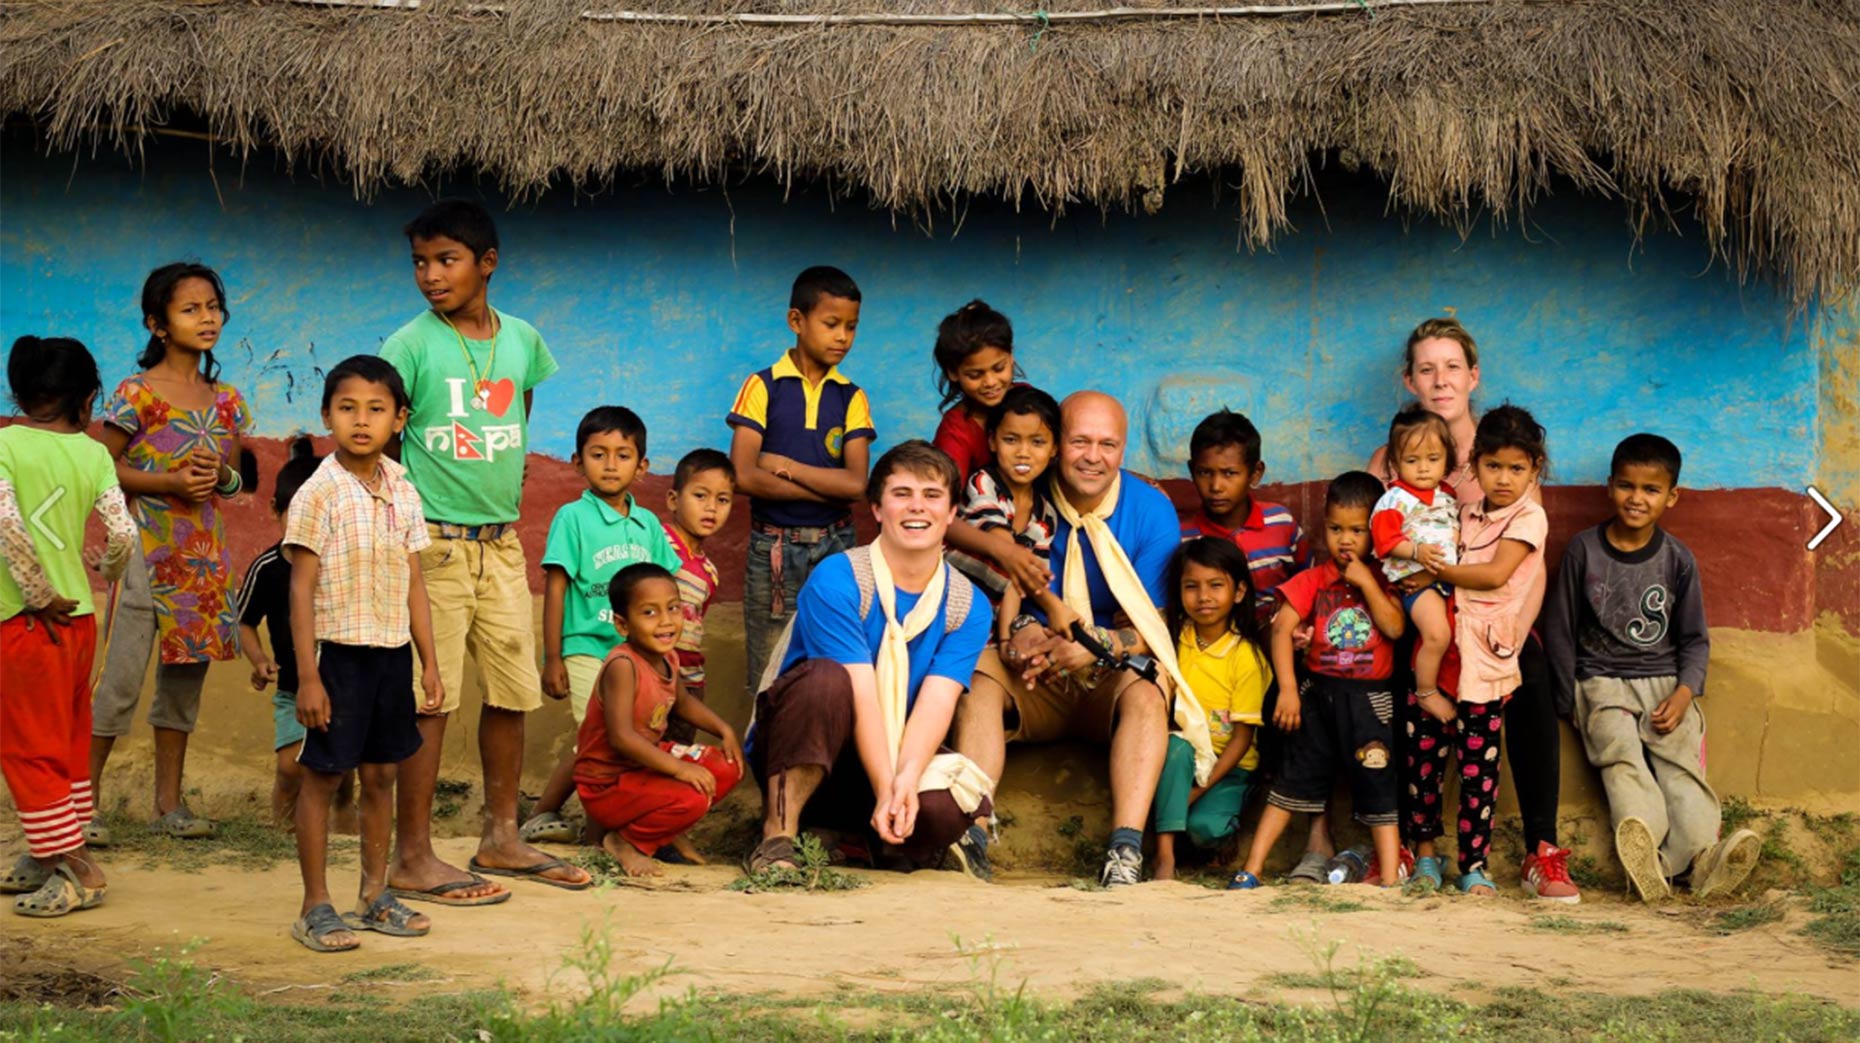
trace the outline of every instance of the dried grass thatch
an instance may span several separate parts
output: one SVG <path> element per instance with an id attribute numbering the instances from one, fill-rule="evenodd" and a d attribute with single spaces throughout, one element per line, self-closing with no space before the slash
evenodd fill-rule
<path id="1" fill-rule="evenodd" d="M 485 171 L 519 194 L 563 183 L 598 189 L 624 170 L 712 180 L 748 171 L 867 189 L 876 205 L 925 213 L 981 192 L 1045 206 L 1159 207 L 1166 186 L 1187 173 L 1213 173 L 1235 184 L 1248 245 L 1270 243 L 1321 155 L 1362 162 L 1387 178 L 1393 206 L 1459 223 L 1515 216 L 1558 177 L 1625 202 L 1638 226 L 1668 220 L 1669 206 L 1689 204 L 1715 248 L 1741 275 L 1767 271 L 1800 302 L 1846 296 L 1860 279 L 1860 0 L 1457 0 L 1344 12 L 1040 23 L 919 25 L 636 23 L 597 18 L 603 0 L 503 0 L 503 6 L 427 0 L 415 10 L 281 0 L 5 0 L 0 5 L 0 106 L 39 124 L 58 149 L 106 142 L 133 149 L 144 134 L 182 115 L 240 151 L 274 147 L 296 160 L 334 166 L 363 193 L 388 180 L 418 181 L 450 169 Z M 989 0 L 651 0 L 654 13 L 1002 13 Z M 1087 11 L 1085 0 L 1050 0 L 1049 13 Z"/>

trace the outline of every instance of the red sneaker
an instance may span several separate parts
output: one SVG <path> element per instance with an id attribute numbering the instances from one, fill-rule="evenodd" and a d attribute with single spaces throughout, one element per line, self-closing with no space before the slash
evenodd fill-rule
<path id="1" fill-rule="evenodd" d="M 1397 883 L 1392 886 L 1404 886 L 1411 877 L 1415 863 L 1415 856 L 1406 846 L 1400 846 L 1398 858 Z M 1381 872 L 1378 858 L 1372 853 L 1361 882 L 1375 886 L 1381 886 Z"/>
<path id="2" fill-rule="evenodd" d="M 1540 841 L 1538 849 L 1525 857 L 1521 866 L 1522 887 L 1528 893 L 1539 899 L 1568 904 L 1578 904 L 1581 899 L 1579 890 L 1570 877 L 1567 866 L 1570 850 L 1556 847 L 1545 841 Z"/>

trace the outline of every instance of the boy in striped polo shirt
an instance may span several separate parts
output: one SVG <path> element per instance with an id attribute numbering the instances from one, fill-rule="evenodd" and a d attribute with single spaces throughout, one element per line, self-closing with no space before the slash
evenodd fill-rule
<path id="1" fill-rule="evenodd" d="M 867 395 L 836 368 L 851 349 L 859 318 L 861 293 L 851 278 L 837 268 L 817 266 L 803 271 L 792 286 L 787 322 L 797 341 L 777 362 L 747 377 L 726 420 L 733 429 L 730 453 L 739 491 L 751 497 L 751 536 L 745 574 L 744 619 L 749 694 L 753 699 L 773 642 L 787 620 L 804 581 L 818 563 L 855 545 L 850 505 L 863 496 L 875 432 Z"/>
<path id="2" fill-rule="evenodd" d="M 1233 541 L 1246 556 L 1256 595 L 1256 606 L 1262 623 L 1269 623 L 1276 608 L 1273 591 L 1292 576 L 1306 569 L 1310 563 L 1309 543 L 1299 525 L 1285 506 L 1257 500 L 1251 494 L 1265 473 L 1259 431 L 1245 416 L 1223 409 L 1204 418 L 1192 434 L 1189 470 L 1201 502 L 1200 510 L 1183 523 L 1181 534 L 1184 541 L 1205 536 Z"/>

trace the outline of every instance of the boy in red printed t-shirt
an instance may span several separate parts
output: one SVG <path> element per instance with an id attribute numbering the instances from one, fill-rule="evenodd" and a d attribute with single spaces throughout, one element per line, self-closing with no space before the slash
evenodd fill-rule
<path id="1" fill-rule="evenodd" d="M 1246 555 L 1261 622 L 1269 625 L 1278 603 L 1272 591 L 1310 565 L 1310 548 L 1303 530 L 1285 506 L 1256 499 L 1251 492 L 1265 474 L 1259 430 L 1243 415 L 1223 409 L 1202 419 L 1191 436 L 1189 470 L 1200 500 L 1200 510 L 1182 524 L 1181 535 L 1184 541 L 1206 536 L 1231 541 Z"/>
<path id="2" fill-rule="evenodd" d="M 676 467 L 662 525 L 681 564 L 674 576 L 680 591 L 685 624 L 676 645 L 677 665 L 686 688 L 700 703 L 706 700 L 706 675 L 703 648 L 704 616 L 721 583 L 717 566 L 703 551 L 704 541 L 728 521 L 735 493 L 735 470 L 728 457 L 718 450 L 705 448 L 686 453 Z M 667 727 L 667 739 L 688 744 L 696 736 L 694 726 L 682 719 L 674 719 Z"/>
<path id="3" fill-rule="evenodd" d="M 1400 875 L 1396 770 L 1392 750 L 1394 642 L 1405 628 L 1401 608 L 1371 564 L 1370 510 L 1382 493 L 1381 483 L 1365 472 L 1352 471 L 1332 480 L 1325 501 L 1325 543 L 1330 558 L 1279 587 L 1280 606 L 1274 618 L 1271 645 L 1279 696 L 1272 723 L 1287 733 L 1280 776 L 1272 786 L 1244 867 L 1229 886 L 1238 889 L 1257 888 L 1264 861 L 1295 812 L 1322 813 L 1341 768 L 1352 775 L 1354 816 L 1370 828 L 1382 885 L 1394 886 Z M 1308 625 L 1314 630 L 1306 656 L 1307 675 L 1301 684 L 1294 669 L 1293 631 Z"/>

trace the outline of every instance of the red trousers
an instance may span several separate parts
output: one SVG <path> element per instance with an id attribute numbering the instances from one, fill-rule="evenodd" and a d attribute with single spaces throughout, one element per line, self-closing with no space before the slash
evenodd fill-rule
<path id="1" fill-rule="evenodd" d="M 90 678 L 97 637 L 95 616 L 76 617 L 68 627 L 55 628 L 35 617 L 22 614 L 0 622 L 0 768 L 13 797 L 32 856 L 45 859 L 83 847 L 82 829 L 92 819 L 93 805 L 88 765 L 92 718 Z"/>
<path id="2" fill-rule="evenodd" d="M 680 759 L 696 763 L 710 773 L 716 781 L 714 798 L 709 798 L 689 784 L 651 770 L 630 770 L 604 786 L 576 783 L 582 806 L 589 819 L 607 830 L 619 832 L 626 841 L 648 856 L 703 818 L 715 801 L 721 801 L 741 778 L 741 768 L 728 762 L 720 749 L 706 746 L 688 746 L 662 741 L 660 748 Z"/>

